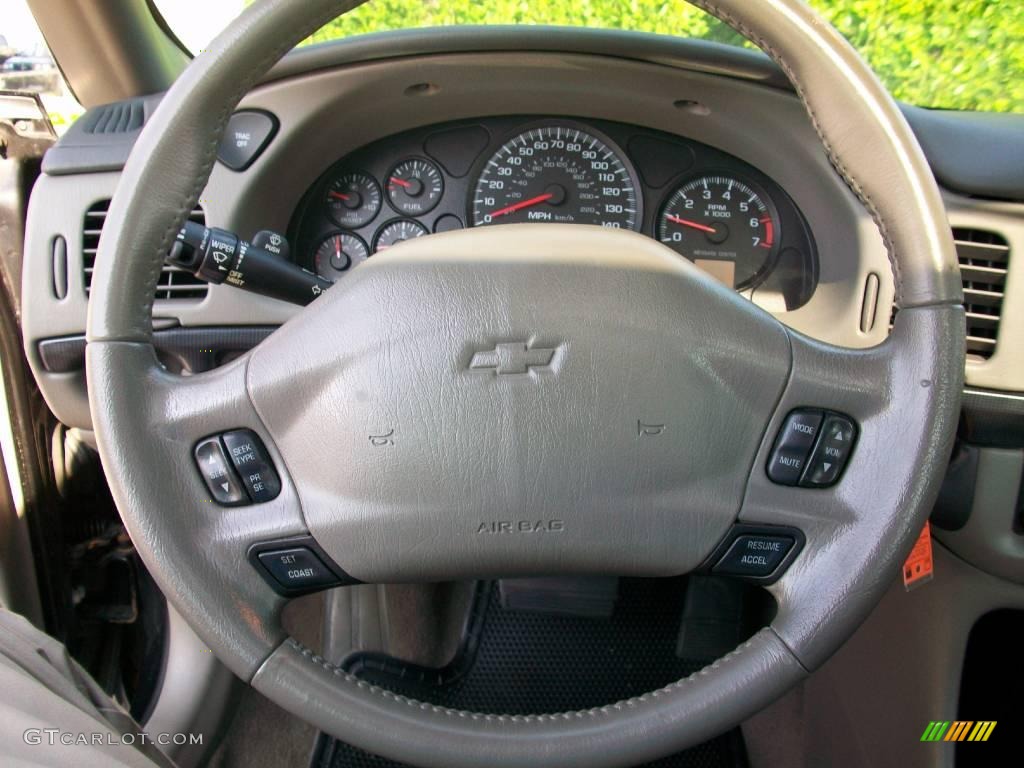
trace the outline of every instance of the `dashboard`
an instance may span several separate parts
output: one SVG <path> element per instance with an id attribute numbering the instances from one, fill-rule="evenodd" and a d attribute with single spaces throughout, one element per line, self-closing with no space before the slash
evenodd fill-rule
<path id="1" fill-rule="evenodd" d="M 242 168 L 216 162 L 192 218 L 252 240 L 261 230 L 285 234 L 292 260 L 341 284 L 366 259 L 407 239 L 452 229 L 526 221 L 563 221 L 631 229 L 661 241 L 796 331 L 831 344 L 866 349 L 885 341 L 893 308 L 894 284 L 885 244 L 866 209 L 834 171 L 806 112 L 785 78 L 769 60 L 744 50 L 655 36 L 583 30 L 457 28 L 365 37 L 293 51 L 244 97 L 237 109 L 271 115 L 277 125 L 256 158 Z M 103 111 L 137 114 L 143 123 L 162 98 L 158 94 L 92 109 L 48 152 L 31 195 L 22 283 L 22 318 L 28 360 L 50 408 L 65 425 L 91 428 L 84 369 L 85 332 L 91 275 L 105 213 L 142 125 L 98 131 Z M 948 218 L 957 236 L 968 299 L 968 385 L 976 390 L 1023 392 L 1024 347 L 1012 341 L 1024 333 L 1023 220 L 1021 203 L 949 179 L 950 148 L 967 141 L 951 116 L 907 108 L 906 112 L 942 182 Z M 170 369 L 196 373 L 223 364 L 248 350 L 301 310 L 297 306 L 222 285 L 195 284 L 167 267 L 153 304 L 156 352 Z"/>
<path id="2" fill-rule="evenodd" d="M 769 294 L 789 311 L 807 303 L 817 283 L 817 252 L 807 221 L 784 189 L 767 175 L 733 155 L 695 141 L 618 122 L 559 117 L 506 116 L 431 125 L 380 139 L 335 161 L 306 192 L 288 228 L 297 262 L 331 281 L 343 280 L 361 262 L 406 240 L 457 229 L 521 222 L 575 223 L 638 231 L 662 242 L 723 283 L 748 295 Z"/>

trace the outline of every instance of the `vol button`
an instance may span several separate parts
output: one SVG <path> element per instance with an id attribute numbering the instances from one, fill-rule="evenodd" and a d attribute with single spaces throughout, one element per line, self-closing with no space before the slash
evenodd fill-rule
<path id="1" fill-rule="evenodd" d="M 856 430 L 851 420 L 838 414 L 828 414 L 822 426 L 821 437 L 809 462 L 800 485 L 807 487 L 823 487 L 831 485 L 837 481 L 845 466 L 852 450 L 856 435 Z"/>
<path id="2" fill-rule="evenodd" d="M 200 442 L 196 447 L 194 454 L 197 466 L 214 500 L 223 505 L 232 506 L 247 502 L 246 494 L 230 465 L 218 438 L 210 437 Z"/>

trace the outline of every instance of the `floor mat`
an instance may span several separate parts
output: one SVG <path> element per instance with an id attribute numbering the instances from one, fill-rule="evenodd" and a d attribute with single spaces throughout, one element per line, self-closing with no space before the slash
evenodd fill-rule
<path id="1" fill-rule="evenodd" d="M 440 670 L 405 664 L 380 654 L 357 654 L 346 660 L 346 670 L 391 691 L 448 707 L 503 714 L 547 713 L 598 706 L 653 690 L 701 669 L 709 659 L 679 659 L 675 653 L 685 590 L 685 578 L 673 579 L 622 579 L 619 599 L 611 619 L 597 619 L 509 610 L 501 605 L 496 584 L 481 584 L 463 647 L 451 664 Z M 645 768 L 740 768 L 747 763 L 738 729 L 708 742 L 650 764 Z M 399 768 L 400 764 L 362 751 L 320 733 L 312 758 L 312 768 Z"/>

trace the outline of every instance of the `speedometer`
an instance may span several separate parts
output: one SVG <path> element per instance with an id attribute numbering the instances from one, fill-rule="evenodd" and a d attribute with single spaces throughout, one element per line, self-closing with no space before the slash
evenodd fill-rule
<path id="1" fill-rule="evenodd" d="M 477 181 L 471 205 L 471 218 L 475 226 L 504 223 L 526 222 L 577 223 L 636 230 L 641 220 L 641 203 L 634 174 L 622 159 L 622 155 L 609 140 L 593 132 L 570 125 L 555 124 L 536 127 L 520 133 L 508 141 L 486 162 Z"/>

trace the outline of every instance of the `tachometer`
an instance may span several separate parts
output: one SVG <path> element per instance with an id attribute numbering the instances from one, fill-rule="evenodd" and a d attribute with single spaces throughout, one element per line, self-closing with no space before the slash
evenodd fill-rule
<path id="1" fill-rule="evenodd" d="M 779 219 L 769 200 L 750 185 L 734 177 L 722 175 L 704 175 L 686 182 L 672 193 L 663 206 L 657 222 L 657 238 L 722 281 L 740 290 L 756 285 L 770 270 L 776 257 L 779 238 Z"/>
<path id="2" fill-rule="evenodd" d="M 591 132 L 569 125 L 546 125 L 525 131 L 506 142 L 486 163 L 477 181 L 471 205 L 471 218 L 474 226 L 519 222 L 548 222 L 592 224 L 615 228 L 637 229 L 641 218 L 641 204 L 634 175 L 610 141 Z"/>

